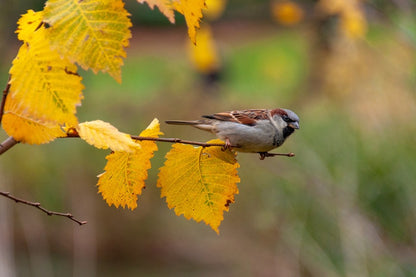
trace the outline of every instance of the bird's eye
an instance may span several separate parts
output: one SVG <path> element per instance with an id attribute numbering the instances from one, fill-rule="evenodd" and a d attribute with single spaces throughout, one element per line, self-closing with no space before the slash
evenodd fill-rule
<path id="1" fill-rule="evenodd" d="M 283 114 L 282 119 L 286 122 L 290 121 L 289 117 L 286 115 L 284 115 Z"/>

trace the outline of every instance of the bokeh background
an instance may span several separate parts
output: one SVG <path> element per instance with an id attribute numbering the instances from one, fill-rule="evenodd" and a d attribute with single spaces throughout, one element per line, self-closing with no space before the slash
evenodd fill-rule
<path id="1" fill-rule="evenodd" d="M 270 1 L 250 0 L 208 1 L 209 14 L 204 18 L 196 49 L 190 44 L 183 18 L 177 14 L 177 24 L 171 25 L 160 13 L 132 0 L 125 0 L 134 25 L 121 85 L 106 75 L 80 71 L 85 85 L 83 105 L 77 110 L 80 121 L 100 119 L 110 122 L 124 132 L 137 134 L 156 117 L 163 121 L 169 119 L 195 119 L 204 114 L 236 109 L 285 107 L 295 110 L 301 118 L 301 128 L 278 151 L 297 153 L 295 158 L 269 158 L 261 162 L 255 154 L 239 154 L 240 191 L 221 225 L 219 236 L 204 224 L 177 217 L 167 206 L 156 185 L 158 170 L 170 145 L 161 143 L 152 164 L 146 188 L 138 201 L 138 208 L 133 211 L 109 207 L 97 192 L 96 177 L 103 170 L 108 152 L 96 149 L 77 139 L 58 140 L 42 146 L 18 145 L 2 155 L 0 165 L 0 189 L 27 200 L 38 201 L 48 209 L 72 213 L 78 218 L 89 222 L 82 227 L 64 218 L 47 216 L 36 209 L 0 197 L 0 276 L 341 276 L 416 276 L 416 54 L 416 8 L 413 0 L 370 0 Z M 6 86 L 8 70 L 20 44 L 14 34 L 18 17 L 28 9 L 42 10 L 44 0 L 2 0 L 0 14 L 0 84 Z M 210 140 L 212 135 L 190 128 L 161 124 L 165 136 L 202 141 Z M 0 131 L 1 142 L 8 136 Z"/>

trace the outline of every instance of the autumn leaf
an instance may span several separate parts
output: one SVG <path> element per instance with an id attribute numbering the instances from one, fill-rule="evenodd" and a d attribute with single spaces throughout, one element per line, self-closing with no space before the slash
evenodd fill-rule
<path id="1" fill-rule="evenodd" d="M 348 37 L 354 39 L 363 38 L 367 31 L 367 23 L 360 0 L 352 0 L 348 1 L 340 0 L 320 0 L 317 6 L 317 10 L 321 13 L 328 15 L 340 15 L 340 22 L 339 27 L 344 34 Z"/>
<path id="2" fill-rule="evenodd" d="M 136 0 L 139 1 L 137 2 L 142 4 L 146 2 L 152 10 L 155 6 L 159 9 L 161 13 L 165 15 L 172 24 L 175 22 L 174 13 L 174 11 L 172 7 L 171 0 Z"/>
<path id="3" fill-rule="evenodd" d="M 83 86 L 81 83 L 82 78 L 78 75 L 76 66 L 71 63 L 66 59 L 62 59 L 56 51 L 51 50 L 47 35 L 47 31 L 42 23 L 42 12 L 35 12 L 30 10 L 19 20 L 18 35 L 19 39 L 23 39 L 25 43 L 21 47 L 14 61 L 9 73 L 11 74 L 9 97 L 16 99 L 20 105 L 24 105 L 34 117 L 38 118 L 42 117 L 54 120 L 60 124 L 77 125 L 77 119 L 75 115 L 76 111 L 76 106 L 81 103 Z"/>
<path id="4" fill-rule="evenodd" d="M 114 152 L 105 157 L 108 161 L 104 169 L 104 173 L 98 176 L 99 180 L 97 185 L 101 194 L 109 206 L 113 205 L 116 207 L 122 206 L 123 208 L 126 206 L 132 210 L 137 207 L 137 196 L 141 194 L 148 176 L 147 170 L 151 168 L 150 160 L 158 149 L 156 143 L 152 141 L 137 141 L 141 146 L 141 148 L 135 148 L 134 152 L 130 153 L 126 152 Z M 155 118 L 150 125 L 145 130 L 141 132 L 140 136 L 147 137 L 157 137 L 161 134 L 160 129 L 159 121 Z"/>
<path id="5" fill-rule="evenodd" d="M 188 34 L 191 40 L 195 44 L 196 42 L 196 31 L 200 26 L 200 21 L 203 16 L 202 9 L 206 9 L 205 0 L 178 0 L 172 2 L 174 8 L 179 12 L 184 15 L 188 29 Z"/>
<path id="6" fill-rule="evenodd" d="M 120 83 L 121 81 L 121 67 L 123 63 L 122 57 L 127 57 L 124 48 L 128 46 L 131 34 L 129 29 L 132 25 L 130 21 L 128 12 L 124 8 L 124 3 L 120 0 L 48 0 L 44 9 L 45 15 L 45 20 L 50 26 L 50 38 L 52 46 L 62 55 L 69 58 L 70 61 L 78 63 L 82 68 L 86 69 L 90 68 L 96 73 L 99 71 L 107 72 Z"/>
<path id="7" fill-rule="evenodd" d="M 214 41 L 210 27 L 208 25 L 204 25 L 198 32 L 198 42 L 196 45 L 190 42 L 189 43 L 189 53 L 190 59 L 193 65 L 198 72 L 205 74 L 209 74 L 220 70 L 221 64 L 217 48 Z"/>
<path id="8" fill-rule="evenodd" d="M 191 40 L 195 45 L 196 41 L 196 31 L 200 26 L 200 21 L 203 16 L 202 10 L 206 8 L 205 0 L 136 0 L 140 3 L 146 2 L 150 8 L 158 7 L 161 12 L 168 18 L 171 23 L 175 22 L 174 14 L 174 10 L 175 10 L 182 14 L 185 18 L 186 23 L 188 28 L 188 34 Z"/>
<path id="9" fill-rule="evenodd" d="M 345 33 L 345 34 L 351 38 L 355 39 L 364 37 L 367 31 L 367 23 L 364 14 L 358 7 L 356 8 L 343 14 L 341 18 L 341 28 Z"/>
<path id="10" fill-rule="evenodd" d="M 26 14 L 22 15 L 19 19 L 17 23 L 18 26 L 16 31 L 14 32 L 18 34 L 18 38 L 20 41 L 24 41 L 28 42 L 32 40 L 35 33 L 41 26 L 42 28 L 43 13 L 42 11 L 38 12 L 36 12 L 33 10 L 28 10 Z"/>
<path id="11" fill-rule="evenodd" d="M 274 1 L 276 2 L 272 2 L 271 11 L 273 18 L 278 22 L 283 25 L 289 26 L 293 26 L 301 21 L 304 15 L 304 13 L 302 9 L 299 5 L 294 2 L 290 1 Z"/>
<path id="12" fill-rule="evenodd" d="M 65 132 L 63 132 L 60 126 L 55 121 L 51 121 L 41 118 L 37 118 L 21 105 L 15 99 L 8 97 L 6 101 L 2 124 L 5 131 L 17 141 L 30 144 L 40 144 L 50 142 L 56 138 L 65 136 Z"/>
<path id="13" fill-rule="evenodd" d="M 211 21 L 211 20 L 215 20 L 219 18 L 224 12 L 225 8 L 226 8 L 227 0 L 207 0 L 205 1 L 206 5 L 206 8 L 203 13 L 205 17 Z"/>
<path id="14" fill-rule="evenodd" d="M 177 215 L 183 214 L 187 219 L 193 219 L 198 222 L 203 221 L 218 233 L 218 228 L 223 218 L 223 212 L 229 210 L 229 204 L 234 202 L 234 195 L 238 193 L 237 184 L 240 180 L 237 174 L 237 169 L 239 166 L 235 158 L 236 154 L 230 150 L 222 151 L 220 147 L 195 147 L 178 143 L 173 145 L 172 149 L 166 156 L 166 161 L 164 166 L 160 170 L 157 186 L 161 188 L 161 197 L 165 197 L 169 208 L 174 208 Z M 213 140 L 208 143 L 223 143 L 219 140 Z"/>
<path id="15" fill-rule="evenodd" d="M 18 38 L 24 41 L 17 55 L 9 72 L 11 76 L 9 92 L 7 98 L 3 122 L 6 132 L 17 140 L 22 142 L 39 144 L 48 142 L 59 136 L 63 136 L 59 126 L 65 125 L 74 126 L 79 122 L 75 115 L 77 106 L 81 104 L 83 86 L 81 82 L 82 78 L 77 73 L 77 67 L 65 59 L 60 57 L 58 53 L 50 48 L 47 31 L 42 22 L 43 13 L 30 10 L 18 20 Z M 45 131 L 45 135 L 37 135 Z"/>
<path id="16" fill-rule="evenodd" d="M 136 148 L 140 148 L 140 145 L 136 143 L 131 139 L 130 135 L 123 133 L 119 131 L 113 126 L 109 123 L 99 120 L 84 122 L 79 124 L 76 129 L 80 137 L 88 143 L 100 149 L 107 149 L 109 148 L 113 151 L 134 152 Z"/>

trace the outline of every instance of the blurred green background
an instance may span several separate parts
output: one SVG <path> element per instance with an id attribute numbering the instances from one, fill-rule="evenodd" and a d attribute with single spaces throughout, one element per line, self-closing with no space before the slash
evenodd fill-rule
<path id="1" fill-rule="evenodd" d="M 195 119 L 204 114 L 236 109 L 285 107 L 296 111 L 301 119 L 301 128 L 277 152 L 296 152 L 295 158 L 269 158 L 261 162 L 255 154 L 239 154 L 240 191 L 220 227 L 219 236 L 206 225 L 175 216 L 167 207 L 156 185 L 158 169 L 171 145 L 161 143 L 152 163 L 146 188 L 138 201 L 138 208 L 133 211 L 109 207 L 97 192 L 96 177 L 103 170 L 108 152 L 96 149 L 76 139 L 57 140 L 42 146 L 17 145 L 2 156 L 0 166 L 0 189 L 27 200 L 39 201 L 47 209 L 70 212 L 89 223 L 81 227 L 64 218 L 49 217 L 35 209 L 0 198 L 0 276 L 310 276 L 416 276 L 416 97 L 415 92 L 416 62 L 415 57 L 416 35 L 415 3 L 409 0 L 331 1 L 304 1 L 290 2 L 292 9 L 280 6 L 281 2 L 229 0 L 224 13 L 217 20 L 204 19 L 211 27 L 222 65 L 214 72 L 199 74 L 189 59 L 189 43 L 183 19 L 177 14 L 177 25 L 172 25 L 156 11 L 132 1 L 126 1 L 134 26 L 120 85 L 107 75 L 81 71 L 85 87 L 83 105 L 77 110 L 80 121 L 99 119 L 110 122 L 124 132 L 137 134 L 156 117 L 161 121 L 169 119 Z M 28 9 L 42 10 L 43 1 L 2 0 L 0 27 L 0 81 L 5 87 L 10 66 L 20 44 L 13 33 L 19 16 Z M 161 124 L 165 136 L 204 141 L 211 139 L 212 135 L 190 128 Z M 0 131 L 2 141 L 8 136 Z"/>

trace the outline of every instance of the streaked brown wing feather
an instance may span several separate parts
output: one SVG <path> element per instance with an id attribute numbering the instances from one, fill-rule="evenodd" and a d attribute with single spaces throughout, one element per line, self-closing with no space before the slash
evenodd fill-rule
<path id="1" fill-rule="evenodd" d="M 214 115 L 202 116 L 205 118 L 214 119 L 224 121 L 234 122 L 246 125 L 252 126 L 256 125 L 256 121 L 260 119 L 268 119 L 267 110 L 261 109 L 251 109 L 249 110 L 225 112 L 224 112 L 213 114 Z"/>

